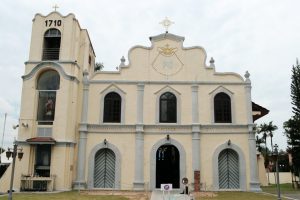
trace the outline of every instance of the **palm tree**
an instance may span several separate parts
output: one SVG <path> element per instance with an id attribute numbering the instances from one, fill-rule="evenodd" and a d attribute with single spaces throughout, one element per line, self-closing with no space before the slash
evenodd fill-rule
<path id="1" fill-rule="evenodd" d="M 264 141 L 263 137 L 259 137 L 260 131 L 259 127 L 255 125 L 253 128 L 254 133 L 255 131 L 256 137 L 256 145 L 257 149 L 261 154 L 263 149 L 261 145 L 261 144 L 265 142 Z"/>
<path id="2" fill-rule="evenodd" d="M 267 147 L 267 137 L 270 137 L 271 141 L 271 149 L 273 153 L 273 134 L 274 136 L 273 132 L 279 128 L 275 125 L 273 125 L 273 121 L 269 122 L 268 124 L 264 123 L 259 126 L 259 130 L 262 134 L 263 132 L 263 138 L 265 143 L 265 147 Z M 266 149 L 266 153 L 267 155 L 267 151 Z"/>
<path id="3" fill-rule="evenodd" d="M 264 143 L 265 143 L 265 157 L 267 158 L 268 154 L 267 143 L 268 129 L 268 125 L 266 123 L 262 123 L 264 124 L 259 125 L 259 133 L 262 133 L 263 134 L 262 138 Z M 266 166 L 267 164 L 265 163 L 265 167 L 268 167 Z M 267 159 L 266 159 L 265 159 L 266 162 Z"/>
<path id="4" fill-rule="evenodd" d="M 273 136 L 273 132 L 279 128 L 275 125 L 274 126 L 272 120 L 267 126 L 267 131 L 269 134 L 271 141 L 271 148 L 273 153 L 273 139 L 272 141 Z"/>
<path id="5" fill-rule="evenodd" d="M 273 153 L 273 131 L 277 130 L 278 128 L 275 124 L 274 126 L 272 121 L 268 123 L 269 124 L 264 123 L 259 126 L 259 132 L 262 133 L 263 133 L 263 137 L 265 145 L 265 168 L 269 168 L 269 161 L 268 154 L 267 141 L 267 137 L 269 136 L 271 140 L 271 149 Z M 269 182 L 269 169 L 268 171 L 268 184 Z"/>

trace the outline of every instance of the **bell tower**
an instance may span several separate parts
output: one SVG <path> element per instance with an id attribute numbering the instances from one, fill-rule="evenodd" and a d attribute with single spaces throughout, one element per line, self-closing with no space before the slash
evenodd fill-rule
<path id="1" fill-rule="evenodd" d="M 21 108 L 20 115 L 20 124 L 25 123 L 29 125 L 26 127 L 20 127 L 18 137 L 19 144 L 23 146 L 25 155 L 26 163 L 20 170 L 22 174 L 37 175 L 35 176 L 52 178 L 55 182 L 56 190 L 68 190 L 72 188 L 72 182 L 75 178 L 76 163 L 77 157 L 78 125 L 81 120 L 83 89 L 83 71 L 86 77 L 90 71 L 94 71 L 94 65 L 95 55 L 87 30 L 81 28 L 73 13 L 65 16 L 56 11 L 57 5 L 54 11 L 45 16 L 40 14 L 36 14 L 33 20 L 29 59 L 25 64 L 25 72 L 23 76 L 23 82 Z"/>

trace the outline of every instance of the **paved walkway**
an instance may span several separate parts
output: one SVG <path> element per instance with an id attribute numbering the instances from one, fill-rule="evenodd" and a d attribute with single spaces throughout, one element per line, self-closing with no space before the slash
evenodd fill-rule
<path id="1" fill-rule="evenodd" d="M 179 194 L 180 192 L 176 190 L 169 193 L 171 194 L 169 196 L 168 193 L 165 193 L 165 196 L 163 196 L 163 192 L 159 190 L 154 190 L 153 192 L 152 190 L 151 200 L 190 200 L 189 196 L 188 195 L 180 194 Z"/>
<path id="2" fill-rule="evenodd" d="M 284 194 L 282 195 L 286 197 L 293 198 L 295 200 L 300 200 L 300 194 Z"/>
<path id="3" fill-rule="evenodd" d="M 300 194 L 281 194 L 282 199 L 283 197 L 290 200 L 300 200 Z M 270 193 L 266 192 L 261 192 L 263 193 L 271 195 L 277 197 L 277 194 Z"/>

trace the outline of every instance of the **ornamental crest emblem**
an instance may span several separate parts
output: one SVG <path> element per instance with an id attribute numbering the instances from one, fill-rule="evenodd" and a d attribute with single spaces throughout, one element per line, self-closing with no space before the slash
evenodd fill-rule
<path id="1" fill-rule="evenodd" d="M 165 46 L 157 48 L 158 53 L 152 63 L 152 67 L 159 73 L 163 75 L 168 76 L 173 75 L 177 73 L 182 69 L 183 65 L 183 64 L 179 58 L 176 53 L 178 49 L 177 48 L 173 48 L 168 44 L 165 45 Z"/>

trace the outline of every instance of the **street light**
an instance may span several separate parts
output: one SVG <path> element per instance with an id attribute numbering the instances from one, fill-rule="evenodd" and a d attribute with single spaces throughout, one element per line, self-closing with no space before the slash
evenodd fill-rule
<path id="1" fill-rule="evenodd" d="M 279 156 L 278 150 L 278 146 L 276 143 L 274 146 L 274 150 L 272 155 L 273 159 L 275 162 L 276 166 L 277 182 L 277 199 L 280 200 L 281 200 L 280 186 L 279 175 L 278 160 L 278 154 Z"/>
<path id="2" fill-rule="evenodd" d="M 9 159 L 11 157 L 13 158 L 12 167 L 11 177 L 10 184 L 10 188 L 8 198 L 8 200 L 12 200 L 12 190 L 14 177 L 15 165 L 15 161 L 17 156 L 19 160 L 19 162 L 22 158 L 24 153 L 22 151 L 23 149 L 22 148 L 18 148 L 18 146 L 16 142 L 14 142 L 13 148 L 11 152 L 11 148 L 8 148 L 8 151 L 6 153 L 6 157 Z"/>

